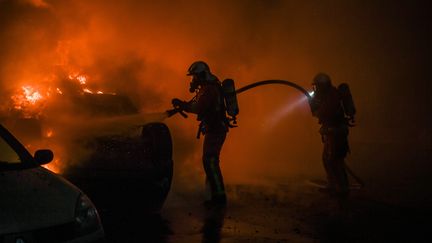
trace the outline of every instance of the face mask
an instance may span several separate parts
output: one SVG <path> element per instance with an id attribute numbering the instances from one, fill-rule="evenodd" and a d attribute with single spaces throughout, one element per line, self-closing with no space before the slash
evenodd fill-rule
<path id="1" fill-rule="evenodd" d="M 197 77 L 195 76 L 197 75 L 194 75 L 190 83 L 190 86 L 189 91 L 192 93 L 194 93 L 199 86 L 199 81 Z"/>

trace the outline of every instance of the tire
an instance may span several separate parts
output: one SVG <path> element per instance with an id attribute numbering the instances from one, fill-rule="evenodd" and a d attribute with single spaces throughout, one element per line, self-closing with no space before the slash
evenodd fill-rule
<path id="1" fill-rule="evenodd" d="M 147 146 L 145 147 L 148 149 L 153 162 L 156 169 L 155 173 L 158 179 L 153 182 L 159 190 L 164 201 L 170 189 L 173 175 L 172 145 L 172 141 L 170 133 L 168 128 L 165 124 L 161 123 L 150 123 L 143 126 L 141 136 Z"/>
<path id="2" fill-rule="evenodd" d="M 151 157 L 158 159 L 172 159 L 172 141 L 170 133 L 168 128 L 165 124 L 161 123 L 151 123 L 144 125 L 141 133 L 142 139 L 144 139 L 150 147 L 149 148 L 151 151 Z"/>

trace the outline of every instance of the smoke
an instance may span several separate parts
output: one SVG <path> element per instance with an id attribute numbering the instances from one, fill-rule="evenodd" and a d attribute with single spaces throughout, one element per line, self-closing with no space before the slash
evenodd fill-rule
<path id="1" fill-rule="evenodd" d="M 248 1 L 244 0 L 228 1 L 50 1 L 34 0 L 22 1 L 2 0 L 0 4 L 0 91 L 3 97 L 10 97 L 15 90 L 26 83 L 59 82 L 72 71 L 87 75 L 89 88 L 128 96 L 143 113 L 159 112 L 169 109 L 171 98 L 190 99 L 186 70 L 194 60 L 203 60 L 208 62 L 212 70 L 220 79 L 233 78 L 238 88 L 253 82 L 268 79 L 287 79 L 308 88 L 315 73 L 323 71 L 330 74 L 334 83 L 349 82 L 358 110 L 358 127 L 353 128 L 350 136 L 353 153 L 352 160 L 366 172 L 372 162 L 358 165 L 365 156 L 356 154 L 364 144 L 413 142 L 423 147 L 431 146 L 431 116 L 426 114 L 431 102 L 428 92 L 430 85 L 426 64 L 430 54 L 430 26 L 425 8 L 420 2 L 402 3 L 391 1 L 370 2 L 358 1 Z M 230 131 L 222 152 L 221 164 L 225 179 L 230 182 L 248 180 L 252 178 L 281 178 L 299 175 L 323 175 L 320 159 L 321 143 L 316 122 L 311 116 L 306 102 L 300 104 L 275 120 L 275 113 L 300 99 L 297 91 L 284 87 L 272 86 L 254 89 L 239 96 L 240 114 L 238 119 L 239 127 Z M 195 139 L 197 121 L 174 117 L 164 121 L 170 126 L 174 141 L 176 173 L 185 177 L 202 172 L 200 158 L 201 142 Z M 68 110 L 69 105 L 63 105 L 64 113 L 74 116 Z M 55 78 L 46 78 L 54 74 Z"/>
<path id="2" fill-rule="evenodd" d="M 22 0 L 23 3 L 27 3 L 32 5 L 36 7 L 43 8 L 48 8 L 51 6 L 43 0 Z"/>

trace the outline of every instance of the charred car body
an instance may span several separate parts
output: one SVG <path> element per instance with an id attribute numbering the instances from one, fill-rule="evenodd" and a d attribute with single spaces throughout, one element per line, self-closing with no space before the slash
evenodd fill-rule
<path id="1" fill-rule="evenodd" d="M 119 122 L 117 126 L 130 126 L 127 132 L 96 136 L 83 141 L 87 150 L 92 152 L 83 161 L 68 168 L 63 175 L 87 193 L 94 201 L 97 206 L 102 209 L 117 209 L 140 208 L 144 212 L 156 212 L 160 210 L 170 189 L 173 172 L 172 149 L 171 135 L 167 126 L 162 123 L 150 123 L 138 126 L 126 125 Z M 85 111 L 95 116 L 104 118 L 126 116 L 133 116 L 139 112 L 126 96 L 105 94 L 87 94 L 74 101 L 80 107 L 86 107 Z"/>

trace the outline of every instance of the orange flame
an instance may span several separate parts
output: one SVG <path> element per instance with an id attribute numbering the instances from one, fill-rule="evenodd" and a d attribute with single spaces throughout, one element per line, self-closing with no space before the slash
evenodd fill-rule
<path id="1" fill-rule="evenodd" d="M 17 94 L 16 94 L 11 97 L 14 102 L 14 107 L 17 109 L 24 109 L 22 108 L 28 105 L 32 105 L 36 104 L 36 102 L 40 101 L 43 97 L 40 92 L 33 87 L 29 85 L 26 85 L 21 87 L 21 92 Z"/>
<path id="2" fill-rule="evenodd" d="M 83 85 L 86 84 L 87 80 L 87 78 L 85 76 L 81 75 L 77 76 L 76 78 L 79 82 L 79 83 Z"/>
<path id="3" fill-rule="evenodd" d="M 54 133 L 53 130 L 49 129 L 46 133 L 45 135 L 47 138 L 51 138 L 52 137 Z"/>
<path id="4" fill-rule="evenodd" d="M 40 94 L 41 93 L 33 88 L 34 87 L 28 86 L 23 86 L 22 88 L 26 99 L 32 104 L 35 104 L 37 101 L 42 99 L 44 97 Z"/>
<path id="5" fill-rule="evenodd" d="M 48 80 L 52 84 L 47 84 L 45 88 L 41 83 L 36 86 L 28 84 L 22 86 L 11 96 L 12 104 L 12 108 L 19 111 L 25 117 L 37 117 L 42 114 L 45 103 L 40 103 L 51 98 L 53 94 L 63 95 L 64 91 L 57 87 L 55 87 L 53 82 L 54 78 L 46 78 L 43 80 Z M 100 90 L 94 91 L 88 86 L 88 82 L 89 78 L 87 75 L 77 71 L 73 71 L 66 77 L 70 80 L 74 82 L 78 82 L 81 88 L 81 93 L 100 94 L 104 94 L 107 93 Z M 114 95 L 116 93 L 109 93 Z M 54 77 L 52 75 L 48 77 Z"/>
<path id="6" fill-rule="evenodd" d="M 90 89 L 86 88 L 83 88 L 83 92 L 93 94 L 93 93 Z"/>
<path id="7" fill-rule="evenodd" d="M 41 91 L 41 90 L 30 85 L 25 85 L 20 87 L 17 92 L 13 95 L 11 97 L 13 109 L 18 110 L 25 117 L 36 117 L 40 115 L 42 111 L 44 103 L 43 102 L 49 95 L 49 93 Z"/>
<path id="8" fill-rule="evenodd" d="M 60 165 L 60 161 L 59 159 L 55 159 L 55 160 L 48 164 L 43 165 L 41 165 L 45 168 L 57 174 L 59 174 L 61 172 Z"/>

